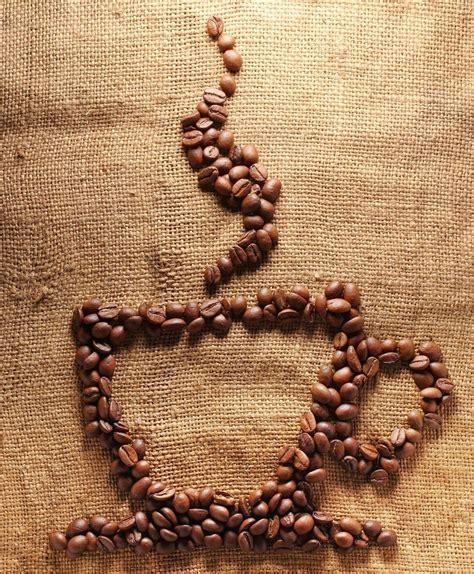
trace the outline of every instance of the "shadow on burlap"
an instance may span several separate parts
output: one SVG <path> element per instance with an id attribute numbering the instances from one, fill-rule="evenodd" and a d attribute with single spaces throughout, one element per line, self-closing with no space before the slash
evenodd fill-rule
<path id="1" fill-rule="evenodd" d="M 4 14 L 5 46 L 4 90 L 5 164 L 3 255 L 3 365 L 1 419 L 2 437 L 1 572 L 260 572 L 470 572 L 474 567 L 469 555 L 469 501 L 473 488 L 469 454 L 470 318 L 470 172 L 468 118 L 469 38 L 469 2 L 357 2 L 249 1 L 27 2 L 6 1 Z M 281 230 L 281 244 L 261 270 L 236 277 L 218 293 L 253 295 L 261 285 L 288 287 L 300 281 L 318 292 L 331 277 L 360 282 L 369 334 L 439 341 L 456 387 L 456 403 L 446 414 L 441 435 L 430 435 L 394 483 L 379 490 L 329 463 L 330 477 L 317 495 L 321 508 L 335 513 L 377 518 L 399 533 L 399 548 L 386 551 L 375 548 L 340 557 L 330 548 L 309 556 L 297 552 L 284 556 L 245 556 L 238 552 L 197 552 L 189 556 L 138 558 L 128 550 L 113 556 L 88 555 L 72 563 L 47 548 L 47 533 L 78 516 L 102 512 L 115 519 L 127 513 L 127 499 L 118 494 L 108 472 L 108 460 L 96 442 L 84 439 L 70 323 L 72 306 L 93 293 L 121 304 L 203 298 L 202 269 L 228 247 L 241 230 L 241 216 L 223 210 L 213 196 L 199 191 L 181 152 L 179 118 L 194 107 L 204 87 L 216 85 L 223 62 L 204 32 L 207 16 L 221 14 L 245 58 L 237 93 L 229 105 L 229 124 L 239 143 L 255 143 L 271 173 L 285 184 L 275 218 Z M 299 417 L 310 401 L 308 386 L 331 353 L 330 337 L 323 330 L 250 334 L 237 324 L 224 340 L 207 333 L 194 346 L 185 338 L 169 348 L 149 345 L 141 338 L 120 353 L 114 389 L 129 422 L 151 442 L 150 457 L 156 475 L 181 487 L 209 485 L 242 495 L 272 475 L 277 447 L 296 438 Z M 358 433 L 369 438 L 389 431 L 417 401 L 413 383 L 404 371 L 384 374 L 365 395 Z"/>

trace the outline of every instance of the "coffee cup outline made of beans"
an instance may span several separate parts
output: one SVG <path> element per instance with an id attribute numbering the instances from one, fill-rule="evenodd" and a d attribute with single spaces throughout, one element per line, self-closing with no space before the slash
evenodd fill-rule
<path id="1" fill-rule="evenodd" d="M 441 423 L 440 409 L 451 402 L 453 386 L 438 345 L 429 340 L 416 346 L 410 338 L 381 340 L 365 334 L 357 284 L 331 281 L 322 292 L 312 297 L 307 287 L 299 284 L 288 290 L 261 288 L 253 305 L 242 294 L 231 299 L 212 296 L 203 302 L 143 304 L 137 309 L 119 306 L 92 297 L 74 310 L 73 323 L 78 344 L 76 355 L 82 387 L 83 411 L 86 437 L 95 438 L 112 454 L 111 472 L 120 491 L 128 493 L 133 504 L 140 503 L 142 508 L 117 521 L 98 515 L 73 520 L 65 531 L 54 530 L 49 537 L 50 545 L 72 559 L 98 549 L 106 553 L 129 547 L 141 556 L 155 550 L 159 553 L 188 552 L 200 546 L 210 549 L 239 548 L 245 552 L 285 552 L 296 547 L 311 553 L 329 542 L 343 555 L 374 542 L 380 547 L 392 547 L 397 541 L 395 532 L 374 520 L 361 521 L 347 516 L 337 518 L 316 508 L 313 487 L 325 480 L 324 457 L 330 454 L 350 472 L 364 475 L 377 488 L 399 473 L 402 461 L 414 455 L 424 428 L 439 430 Z M 207 329 L 224 335 L 240 319 L 250 331 L 265 326 L 292 328 L 302 323 L 310 325 L 322 319 L 334 332 L 331 362 L 321 367 L 311 387 L 312 406 L 301 415 L 299 435 L 294 443 L 281 447 L 274 476 L 246 496 L 239 497 L 208 487 L 198 489 L 190 487 L 180 492 L 168 484 L 150 478 L 151 467 L 146 458 L 146 441 L 133 435 L 112 392 L 112 380 L 116 366 L 114 351 L 141 329 L 154 339 L 176 340 L 185 330 L 192 339 Z M 211 292 L 236 271 L 255 268 L 265 260 L 265 255 L 278 244 L 278 230 L 272 222 L 275 204 L 281 191 L 281 181 L 269 176 L 254 145 L 236 146 L 233 134 L 223 127 L 227 118 L 226 99 L 236 91 L 235 76 L 243 62 L 235 47 L 235 37 L 223 33 L 223 21 L 214 15 L 207 22 L 208 33 L 217 43 L 228 71 L 221 79 L 218 88 L 207 88 L 195 111 L 182 118 L 183 146 L 191 167 L 197 171 L 199 187 L 217 193 L 229 208 L 242 210 L 245 232 L 229 250 L 203 272 L 206 285 Z M 365 385 L 376 377 L 381 367 L 406 363 L 420 392 L 421 406 L 407 414 L 407 426 L 396 427 L 389 436 L 367 443 L 352 437 L 352 425 L 359 413 L 358 398 Z"/>

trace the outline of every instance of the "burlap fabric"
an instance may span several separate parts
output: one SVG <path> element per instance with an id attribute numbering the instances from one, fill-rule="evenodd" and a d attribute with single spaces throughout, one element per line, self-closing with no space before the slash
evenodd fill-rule
<path id="1" fill-rule="evenodd" d="M 470 364 L 470 177 L 468 103 L 470 2 L 375 2 L 231 1 L 4 1 L 4 58 L 3 62 L 5 170 L 4 203 L 1 421 L 2 435 L 1 572 L 262 572 L 471 572 L 474 567 L 469 550 L 469 501 L 473 488 L 469 456 Z M 138 558 L 129 550 L 113 556 L 91 555 L 72 562 L 47 548 L 47 532 L 78 516 L 101 512 L 118 519 L 129 507 L 108 474 L 108 459 L 96 442 L 84 439 L 70 322 L 72 306 L 93 293 L 121 304 L 203 298 L 202 268 L 228 247 L 241 230 L 241 216 L 223 210 L 213 196 L 201 192 L 181 153 L 179 118 L 194 107 L 204 87 L 216 85 L 223 62 L 205 33 L 205 20 L 213 12 L 223 17 L 245 59 L 237 94 L 229 105 L 229 125 L 240 143 L 256 143 L 266 166 L 285 183 L 276 218 L 281 230 L 281 244 L 261 270 L 234 278 L 220 293 L 253 295 L 261 285 L 289 287 L 299 281 L 318 291 L 330 277 L 360 282 L 368 332 L 382 336 L 412 336 L 417 342 L 430 337 L 440 343 L 457 389 L 455 406 L 447 413 L 441 435 L 429 437 L 395 482 L 380 491 L 329 463 L 330 477 L 318 495 L 321 507 L 335 513 L 378 518 L 399 533 L 399 549 L 362 551 L 339 557 L 331 548 L 312 555 L 246 556 L 239 552 L 197 552 L 189 556 Z M 151 442 L 150 456 L 156 475 L 181 487 L 210 485 L 243 494 L 272 475 L 278 446 L 296 438 L 299 416 L 310 400 L 308 387 L 319 365 L 330 357 L 332 343 L 324 330 L 248 334 L 239 323 L 224 340 L 208 333 L 194 346 L 186 338 L 168 347 L 149 345 L 143 337 L 121 352 L 114 388 L 129 421 Z M 408 373 L 384 374 L 365 396 L 357 432 L 370 438 L 390 430 L 418 400 Z"/>

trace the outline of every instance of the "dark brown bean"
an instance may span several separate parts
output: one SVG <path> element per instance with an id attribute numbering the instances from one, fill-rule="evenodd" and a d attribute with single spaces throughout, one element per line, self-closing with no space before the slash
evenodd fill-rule
<path id="1" fill-rule="evenodd" d="M 235 93 L 236 89 L 236 83 L 233 77 L 229 74 L 224 74 L 220 79 L 219 84 L 221 88 L 226 94 L 228 96 L 230 96 Z"/>

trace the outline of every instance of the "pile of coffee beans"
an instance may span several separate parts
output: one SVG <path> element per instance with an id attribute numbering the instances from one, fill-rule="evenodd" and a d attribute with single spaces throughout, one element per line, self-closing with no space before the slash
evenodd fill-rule
<path id="1" fill-rule="evenodd" d="M 410 339 L 377 339 L 364 333 L 364 320 L 359 311 L 360 295 L 356 284 L 334 281 L 313 298 L 306 286 L 298 285 L 289 290 L 261 288 L 253 305 L 243 296 L 209 299 L 205 301 L 156 305 L 143 304 L 137 309 L 102 303 L 99 299 L 90 299 L 75 310 L 74 317 L 78 343 L 76 355 L 82 387 L 84 421 L 86 437 L 95 437 L 112 455 L 111 474 L 116 477 L 119 490 L 129 493 L 131 501 L 143 501 L 143 509 L 119 521 L 96 516 L 74 520 L 64 532 L 55 531 L 50 536 L 51 547 L 64 550 L 70 559 L 97 548 L 107 553 L 130 546 L 140 555 L 154 550 L 166 554 L 177 550 L 187 552 L 199 546 L 215 549 L 222 547 L 261 552 L 266 550 L 285 551 L 297 547 L 309 552 L 330 541 L 343 554 L 367 546 L 371 540 L 385 548 L 396 543 L 396 534 L 372 519 L 363 523 L 351 517 L 336 518 L 316 508 L 312 485 L 325 481 L 324 455 L 331 454 L 349 470 L 366 476 L 375 485 L 385 484 L 391 475 L 398 473 L 403 459 L 413 456 L 422 438 L 423 427 L 436 431 L 442 422 L 438 409 L 451 400 L 453 387 L 438 346 L 432 342 L 421 343 L 417 349 Z M 234 321 L 241 320 L 249 330 L 271 325 L 283 327 L 315 322 L 319 317 L 336 330 L 331 364 L 320 367 L 317 380 L 311 386 L 312 405 L 301 417 L 299 435 L 294 444 L 284 446 L 280 451 L 274 477 L 242 499 L 208 487 L 198 490 L 190 487 L 179 493 L 174 487 L 150 478 L 150 465 L 146 459 L 146 443 L 142 438 L 133 438 L 129 424 L 122 418 L 122 407 L 112 396 L 112 378 L 117 364 L 113 352 L 129 336 L 143 329 L 155 339 L 176 337 L 184 330 L 192 337 L 206 328 L 219 333 L 228 331 Z M 365 385 L 375 377 L 381 367 L 394 365 L 400 361 L 407 363 L 421 396 L 421 408 L 408 413 L 406 427 L 396 427 L 390 435 L 373 442 L 362 442 L 353 437 L 353 424 L 358 414 L 358 398 Z"/>
<path id="2" fill-rule="evenodd" d="M 268 169 L 259 161 L 259 153 L 254 145 L 237 145 L 232 131 L 224 128 L 228 114 L 225 104 L 227 99 L 236 91 L 236 83 L 233 75 L 242 67 L 242 56 L 234 49 L 235 37 L 223 33 L 224 27 L 222 20 L 214 16 L 207 21 L 207 29 L 210 36 L 216 40 L 229 73 L 223 74 L 218 86 L 205 89 L 202 100 L 196 105 L 196 110 L 183 117 L 181 121 L 183 132 L 182 144 L 191 167 L 197 171 L 198 184 L 203 190 L 214 191 L 228 208 L 241 211 L 243 215 L 243 224 L 246 231 L 226 253 L 217 259 L 216 263 L 207 267 L 204 272 L 204 278 L 208 288 L 215 288 L 224 278 L 228 278 L 236 271 L 241 271 L 249 266 L 257 267 L 268 253 L 276 246 L 278 239 L 278 229 L 272 222 L 275 210 L 275 203 L 280 195 L 281 183 L 279 179 L 269 177 Z"/>

